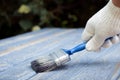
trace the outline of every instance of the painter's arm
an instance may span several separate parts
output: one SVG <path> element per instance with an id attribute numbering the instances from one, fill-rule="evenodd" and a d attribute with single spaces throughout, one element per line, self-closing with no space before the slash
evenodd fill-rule
<path id="1" fill-rule="evenodd" d="M 120 7 L 120 0 L 112 0 L 113 4 L 118 7 Z"/>
<path id="2" fill-rule="evenodd" d="M 99 11 L 88 20 L 84 30 L 82 34 L 82 38 L 84 41 L 88 41 L 86 45 L 86 49 L 89 51 L 95 51 L 101 49 L 101 47 L 107 48 L 116 43 L 120 42 L 120 0 L 109 0 L 109 2 Z M 106 41 L 104 40 L 110 37 L 114 37 L 110 39 Z"/>

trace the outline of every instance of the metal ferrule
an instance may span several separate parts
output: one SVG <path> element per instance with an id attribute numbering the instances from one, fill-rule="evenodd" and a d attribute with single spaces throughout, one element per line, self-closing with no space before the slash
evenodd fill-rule
<path id="1" fill-rule="evenodd" d="M 59 50 L 57 51 L 50 54 L 48 54 L 52 57 L 53 57 L 54 60 L 57 65 L 58 66 L 59 66 L 71 60 L 69 55 L 62 50 Z"/>

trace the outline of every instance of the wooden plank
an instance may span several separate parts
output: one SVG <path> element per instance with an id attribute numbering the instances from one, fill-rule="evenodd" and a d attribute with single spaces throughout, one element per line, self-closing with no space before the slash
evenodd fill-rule
<path id="1" fill-rule="evenodd" d="M 16 46 L 14 47 L 24 44 L 33 40 L 35 40 L 40 37 L 42 38 L 47 36 L 45 35 L 49 35 L 47 34 L 52 35 L 54 33 L 56 33 L 62 30 L 58 29 L 50 29 L 49 31 L 49 28 L 46 32 L 45 30 L 47 29 L 43 30 L 42 30 L 34 32 L 27 33 L 23 35 L 20 35 L 6 39 L 2 40 L 0 40 L 0 51 L 2 51 L 10 47 Z"/>
<path id="2" fill-rule="evenodd" d="M 72 32 L 74 32 L 74 30 L 68 30 L 66 31 L 62 31 L 57 34 L 53 34 L 53 37 L 57 36 L 55 37 L 57 38 L 53 38 L 50 36 L 48 36 L 46 40 L 46 38 L 42 38 L 43 40 L 44 41 L 40 41 L 38 40 L 40 39 L 35 40 L 40 42 L 37 42 L 36 44 L 36 42 L 32 45 L 34 46 L 29 46 L 22 48 L 19 50 L 14 50 L 8 54 L 3 56 L 1 56 L 0 61 L 1 59 L 1 63 L 0 65 L 5 65 L 1 67 L 0 68 L 1 68 L 1 72 L 0 75 L 5 75 L 1 77 L 0 76 L 0 80 L 10 78 L 8 77 L 12 78 L 8 80 L 14 80 L 12 79 L 16 80 L 20 78 L 24 78 L 25 76 L 16 77 L 16 76 L 17 75 L 19 75 L 23 74 L 24 71 L 28 72 L 30 75 L 31 67 L 30 70 L 29 70 L 28 66 L 27 67 L 27 68 L 23 70 L 23 69 L 20 68 L 22 65 L 20 64 L 24 63 L 23 68 L 24 66 L 24 65 L 29 65 L 29 68 L 30 66 L 30 62 L 41 54 L 40 52 L 43 51 L 42 55 L 46 50 L 47 48 L 49 52 L 50 49 L 48 48 L 55 48 L 57 46 L 61 45 L 60 41 L 61 42 L 63 43 L 65 39 L 66 41 L 66 39 L 70 37 L 65 37 L 64 39 L 64 34 L 68 35 L 69 34 Z M 44 46 L 45 43 L 48 46 Z M 32 74 L 34 71 L 31 72 L 31 73 Z M 15 74 L 16 73 L 16 75 L 15 75 L 12 74 Z M 55 46 L 52 45 L 57 45 Z M 6 75 L 3 74 L 8 74 Z M 12 76 L 10 75 L 14 75 L 13 76 Z M 27 45 L 29 45 L 28 43 Z M 15 72 L 13 72 L 14 70 Z M 74 37 L 73 38 L 74 40 Z M 43 46 L 45 47 L 42 47 Z M 41 47 L 43 48 L 40 48 Z"/>
<path id="3" fill-rule="evenodd" d="M 89 52 L 85 51 L 79 52 L 71 56 L 72 60 L 63 66 L 53 71 L 36 74 L 31 68 L 29 63 L 35 59 L 39 58 L 39 56 L 43 56 L 48 54 L 51 52 L 52 52 L 57 49 L 64 48 L 68 49 L 82 42 L 81 39 L 81 35 L 82 29 L 68 29 L 70 30 L 64 29 L 44 29 L 41 31 L 39 31 L 25 34 L 10 38 L 2 40 L 0 42 L 2 45 L 0 46 L 5 48 L 4 49 L 0 49 L 0 55 L 1 53 L 0 60 L 0 80 L 112 80 L 110 79 L 115 80 L 118 78 L 119 78 L 119 68 L 118 64 L 120 63 L 120 55 L 119 50 L 120 52 L 120 44 L 117 44 L 107 49 L 102 49 L 102 51 L 98 53 L 93 52 Z M 4 40 L 6 44 L 2 44 L 2 43 Z M 33 36 L 31 37 L 27 37 L 31 35 Z"/>

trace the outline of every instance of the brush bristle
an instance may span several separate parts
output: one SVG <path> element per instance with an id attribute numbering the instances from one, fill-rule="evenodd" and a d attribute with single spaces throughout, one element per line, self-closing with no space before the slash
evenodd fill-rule
<path id="1" fill-rule="evenodd" d="M 32 69 L 38 73 L 39 72 L 43 72 L 52 70 L 59 66 L 60 66 L 69 61 L 70 61 L 70 56 L 65 52 L 61 49 L 59 50 L 58 50 L 49 54 L 48 56 L 41 57 L 38 59 L 32 62 L 31 61 L 31 65 Z"/>
<path id="2" fill-rule="evenodd" d="M 57 66 L 54 60 L 55 59 L 53 59 L 48 55 L 49 56 L 41 57 L 40 58 L 36 60 L 31 62 L 31 66 L 32 68 L 36 73 L 48 71 L 55 69 Z"/>

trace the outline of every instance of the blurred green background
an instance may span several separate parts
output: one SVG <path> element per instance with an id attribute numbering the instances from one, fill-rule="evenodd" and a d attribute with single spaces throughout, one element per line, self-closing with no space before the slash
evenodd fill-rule
<path id="1" fill-rule="evenodd" d="M 106 0 L 0 0 L 1 5 L 0 6 L 0 39 L 12 36 L 30 31 L 38 30 L 43 28 L 50 27 L 69 28 L 77 28 L 84 27 L 88 19 L 95 13 L 105 5 L 108 1 Z"/>

